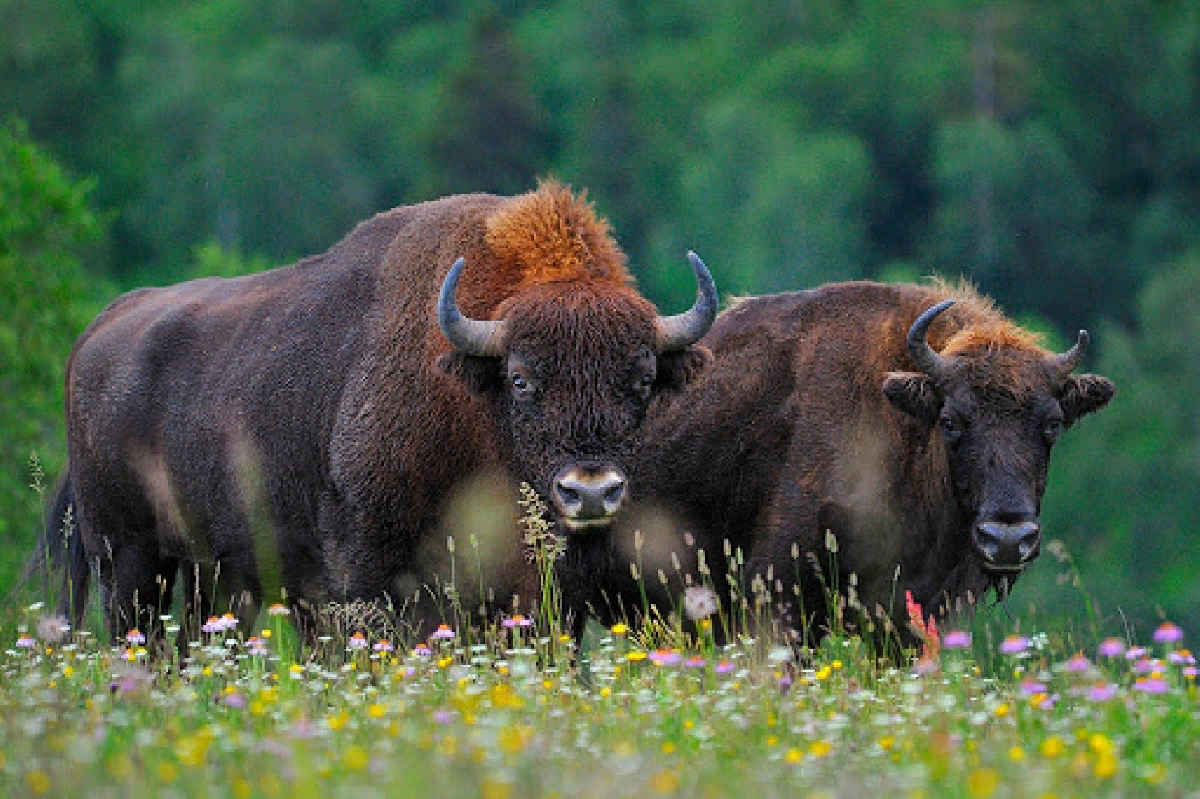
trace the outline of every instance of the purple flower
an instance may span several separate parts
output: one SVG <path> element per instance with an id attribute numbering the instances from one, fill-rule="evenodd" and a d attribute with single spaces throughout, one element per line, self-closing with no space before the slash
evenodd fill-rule
<path id="1" fill-rule="evenodd" d="M 1124 656 L 1127 660 L 1134 661 L 1142 658 L 1146 655 L 1147 651 L 1144 647 L 1136 646 L 1126 651 Z"/>
<path id="2" fill-rule="evenodd" d="M 659 649 L 654 651 L 649 654 L 649 659 L 660 666 L 669 666 L 679 664 L 682 660 L 680 653 L 676 650 Z"/>
<path id="3" fill-rule="evenodd" d="M 1024 653 L 1028 648 L 1030 644 L 1029 638 L 1017 635 L 1008 635 L 1000 645 L 999 650 L 1002 654 L 1011 655 L 1016 655 Z"/>
<path id="4" fill-rule="evenodd" d="M 1135 683 L 1133 687 L 1134 690 L 1150 694 L 1164 694 L 1169 688 L 1168 683 L 1160 677 L 1153 676 L 1149 678 L 1139 678 Z"/>
<path id="5" fill-rule="evenodd" d="M 1097 702 L 1102 702 L 1110 700 L 1116 695 L 1117 687 L 1115 684 L 1098 683 L 1089 690 L 1087 696 L 1090 701 Z"/>
<path id="6" fill-rule="evenodd" d="M 454 715 L 452 711 L 443 710 L 439 710 L 433 713 L 433 719 L 439 724 L 445 725 L 450 723 L 454 720 Z"/>
<path id="7" fill-rule="evenodd" d="M 348 641 L 347 648 L 350 651 L 367 649 L 368 645 L 368 642 L 364 635 L 360 632 L 355 632 Z"/>
<path id="8" fill-rule="evenodd" d="M 144 644 L 146 640 L 146 636 L 135 627 L 127 632 L 125 639 L 128 644 L 133 645 L 137 645 Z"/>
<path id="9" fill-rule="evenodd" d="M 224 694 L 224 703 L 231 708 L 240 709 L 244 708 L 247 703 L 246 698 L 241 694 L 236 692 Z"/>
<path id="10" fill-rule="evenodd" d="M 423 644 L 417 644 L 413 651 L 413 655 L 420 657 L 426 657 L 432 654 L 432 650 Z"/>
<path id="11" fill-rule="evenodd" d="M 1023 695 L 1029 696 L 1047 693 L 1047 686 L 1040 682 L 1030 679 L 1022 682 L 1020 689 Z"/>
<path id="12" fill-rule="evenodd" d="M 961 649 L 970 648 L 972 641 L 972 636 L 968 631 L 953 630 L 946 633 L 942 639 L 942 644 L 945 649 Z"/>
<path id="13" fill-rule="evenodd" d="M 256 636 L 250 638 L 247 642 L 248 651 L 251 656 L 264 656 L 268 654 L 265 641 L 261 638 Z"/>
<path id="14" fill-rule="evenodd" d="M 684 662 L 684 666 L 691 668 L 700 668 L 705 666 L 707 662 L 703 657 L 697 656 L 692 656 Z"/>
<path id="15" fill-rule="evenodd" d="M 1157 666 L 1157 662 L 1148 658 L 1142 658 L 1133 665 L 1132 670 L 1135 674 L 1145 674 L 1155 670 Z"/>
<path id="16" fill-rule="evenodd" d="M 394 648 L 390 641 L 383 639 L 373 645 L 373 651 L 383 653 L 392 652 Z"/>
<path id="17" fill-rule="evenodd" d="M 27 634 L 21 634 L 18 638 L 16 644 L 17 648 L 33 648 L 36 644 L 36 639 Z"/>
<path id="18" fill-rule="evenodd" d="M 533 626 L 533 621 L 519 614 L 517 614 L 509 618 L 503 620 L 502 625 L 507 628 L 523 628 Z"/>
<path id="19" fill-rule="evenodd" d="M 1171 663 L 1178 665 L 1196 665 L 1195 657 L 1187 650 L 1177 650 L 1168 653 L 1167 658 Z"/>
<path id="20" fill-rule="evenodd" d="M 436 630 L 431 634 L 431 638 L 446 640 L 453 639 L 456 634 L 454 630 L 445 624 L 440 624 Z"/>
<path id="21" fill-rule="evenodd" d="M 721 660 L 715 667 L 715 672 L 719 674 L 725 674 L 734 670 L 734 664 L 728 660 Z"/>
<path id="22" fill-rule="evenodd" d="M 1166 621 L 1161 624 L 1154 632 L 1153 639 L 1156 643 L 1172 643 L 1177 642 L 1183 638 L 1183 630 L 1172 622 Z"/>
<path id="23" fill-rule="evenodd" d="M 1197 675 L 1197 666 L 1189 666 L 1183 669 L 1184 676 L 1190 679 L 1195 679 Z"/>
<path id="24" fill-rule="evenodd" d="M 1091 668 L 1091 664 L 1087 657 L 1080 653 L 1078 653 L 1066 662 L 1065 667 L 1066 671 L 1072 673 L 1082 673 L 1086 672 Z"/>
<path id="25" fill-rule="evenodd" d="M 1098 649 L 1099 655 L 1105 657 L 1117 657 L 1121 655 L 1125 652 L 1125 644 L 1120 638 L 1114 637 L 1108 637 L 1101 642 Z"/>

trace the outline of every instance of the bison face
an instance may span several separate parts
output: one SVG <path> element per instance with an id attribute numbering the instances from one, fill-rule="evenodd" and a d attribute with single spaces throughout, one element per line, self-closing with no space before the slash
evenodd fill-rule
<path id="1" fill-rule="evenodd" d="M 443 357 L 443 367 L 460 376 L 472 390 L 486 398 L 508 445 L 512 475 L 534 487 L 549 502 L 562 528 L 577 532 L 607 528 L 630 491 L 625 463 L 636 445 L 647 409 L 654 396 L 680 389 L 712 359 L 707 349 L 693 344 L 710 328 L 716 307 L 715 289 L 701 261 L 692 257 L 701 295 L 692 310 L 675 317 L 659 317 L 650 303 L 628 287 L 569 281 L 533 285 L 503 302 L 496 312 L 500 320 L 475 330 L 488 332 L 488 346 L 469 350 L 448 334 L 459 350 Z"/>
<path id="2" fill-rule="evenodd" d="M 1019 573 L 1040 551 L 1040 503 L 1045 489 L 1050 453 L 1061 432 L 1085 414 L 1103 407 L 1113 395 L 1113 384 L 1101 376 L 1068 374 L 1081 360 L 1087 345 L 1087 332 L 1081 331 L 1075 346 L 1063 355 L 1052 355 L 1032 346 L 988 346 L 973 350 L 970 346 L 943 356 L 931 350 L 924 336 L 934 317 L 950 305 L 950 300 L 925 312 L 909 331 L 909 348 L 922 373 L 889 373 L 882 390 L 895 407 L 931 426 L 936 426 L 946 457 L 950 484 L 958 506 L 969 522 L 971 542 L 988 570 L 1001 573 Z"/>

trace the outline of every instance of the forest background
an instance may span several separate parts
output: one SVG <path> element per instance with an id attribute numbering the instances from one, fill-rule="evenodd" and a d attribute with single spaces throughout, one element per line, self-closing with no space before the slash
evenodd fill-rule
<path id="1" fill-rule="evenodd" d="M 524 192 L 547 174 L 584 189 L 612 223 L 644 291 L 670 313 L 689 303 L 693 289 L 683 256 L 690 247 L 706 258 L 725 297 L 811 287 L 827 281 L 964 275 L 1061 350 L 1082 326 L 1094 334 L 1088 367 L 1116 381 L 1112 405 L 1065 435 L 1056 452 L 1043 514 L 1047 538 L 1063 540 L 1072 560 L 1066 572 L 1047 554 L 1016 587 L 1013 604 L 1051 614 L 1077 614 L 1086 595 L 1107 629 L 1133 624 L 1143 636 L 1162 614 L 1200 631 L 1200 76 L 1200 5 L 1187 1 L 750 0 L 370 2 L 335 0 L 0 0 L 0 389 L 0 596 L 9 596 L 41 525 L 42 496 L 63 465 L 62 377 L 70 344 L 95 313 L 122 289 L 260 269 L 324 250 L 360 220 L 389 207 L 461 191 Z"/>

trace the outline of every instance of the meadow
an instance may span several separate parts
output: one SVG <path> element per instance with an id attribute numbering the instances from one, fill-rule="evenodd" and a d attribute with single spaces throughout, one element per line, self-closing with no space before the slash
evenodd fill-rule
<path id="1" fill-rule="evenodd" d="M 1186 631 L 1165 620 L 1144 641 L 1125 635 L 1099 637 L 1097 620 L 1036 623 L 998 602 L 938 629 L 915 604 L 907 608 L 914 649 L 887 659 L 840 621 L 820 641 L 787 643 L 771 626 L 765 600 L 732 615 L 701 596 L 687 626 L 675 615 L 605 628 L 591 622 L 578 648 L 555 613 L 552 571 L 541 557 L 546 603 L 535 619 L 510 614 L 480 625 L 455 604 L 447 622 L 420 639 L 398 634 L 367 608 L 337 607 L 310 645 L 296 635 L 284 604 L 273 604 L 248 631 L 228 613 L 185 631 L 186 657 L 174 643 L 184 621 L 163 614 L 164 639 L 133 630 L 115 646 L 100 628 L 74 631 L 43 602 L 8 610 L 0 627 L 0 796 L 480 796 L 489 798 L 545 796 L 1010 796 L 1191 795 L 1200 784 L 1200 709 Z"/>

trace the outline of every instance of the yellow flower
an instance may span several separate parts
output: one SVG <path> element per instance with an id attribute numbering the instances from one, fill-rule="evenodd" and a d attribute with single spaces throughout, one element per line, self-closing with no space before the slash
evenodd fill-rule
<path id="1" fill-rule="evenodd" d="M 497 738 L 501 749 L 511 754 L 516 754 L 524 750 L 533 733 L 532 728 L 525 725 L 515 725 L 502 730 Z"/>
<path id="2" fill-rule="evenodd" d="M 1093 772 L 1097 778 L 1104 779 L 1108 779 L 1115 775 L 1117 768 L 1117 760 L 1111 752 L 1105 751 L 1098 756 L 1093 767 Z"/>
<path id="3" fill-rule="evenodd" d="M 769 747 L 773 747 L 777 745 L 779 741 L 777 736 L 771 735 L 766 740 L 766 745 Z"/>
<path id="4" fill-rule="evenodd" d="M 975 771 L 968 775 L 968 791 L 971 796 L 987 797 L 994 793 L 999 782 L 998 773 L 992 768 L 983 768 Z"/>
<path id="5" fill-rule="evenodd" d="M 1025 751 L 1020 746 L 1013 746 L 1008 751 L 1009 758 L 1015 762 L 1022 762 L 1025 758 Z"/>
<path id="6" fill-rule="evenodd" d="M 678 790 L 680 782 L 679 778 L 675 772 L 670 770 L 664 770 L 656 773 L 651 779 L 651 786 L 653 791 L 660 794 L 670 794 L 674 793 Z"/>
<path id="7" fill-rule="evenodd" d="M 166 761 L 158 763 L 157 769 L 157 773 L 159 781 L 166 783 L 174 782 L 177 778 L 178 772 L 173 763 Z"/>
<path id="8" fill-rule="evenodd" d="M 361 770 L 367 767 L 369 763 L 370 757 L 366 749 L 360 746 L 351 746 L 346 751 L 343 758 L 346 766 L 353 770 Z"/>
<path id="9" fill-rule="evenodd" d="M 1088 740 L 1090 748 L 1100 754 L 1112 752 L 1113 744 L 1107 737 L 1100 733 L 1091 734 Z"/>
<path id="10" fill-rule="evenodd" d="M 788 750 L 785 756 L 785 761 L 792 764 L 799 763 L 803 758 L 803 752 L 797 748 L 792 747 Z"/>
<path id="11" fill-rule="evenodd" d="M 1001 718 L 1007 715 L 1010 711 L 1010 707 L 1005 703 L 1001 703 L 993 711 L 996 716 Z"/>
<path id="12" fill-rule="evenodd" d="M 842 661 L 836 659 L 830 664 L 834 670 L 840 670 L 844 667 Z"/>
<path id="13" fill-rule="evenodd" d="M 832 670 L 830 666 L 826 666 L 819 670 L 816 674 L 817 679 L 822 681 L 826 680 L 830 677 Z"/>
<path id="14" fill-rule="evenodd" d="M 628 628 L 625 624 L 621 623 L 616 623 L 611 628 L 611 634 L 618 636 L 624 636 L 628 632 Z"/>
<path id="15" fill-rule="evenodd" d="M 484 777 L 481 786 L 481 794 L 483 799 L 509 799 L 512 792 L 512 783 L 499 781 L 490 777 Z"/>
<path id="16" fill-rule="evenodd" d="M 248 781 L 243 778 L 239 777 L 233 783 L 232 787 L 234 795 L 236 799 L 248 799 L 252 794 L 252 789 Z"/>
<path id="17" fill-rule="evenodd" d="M 48 776 L 43 772 L 39 770 L 30 771 L 26 776 L 26 783 L 33 794 L 37 795 L 41 795 L 47 792 L 50 786 L 50 781 Z"/>
<path id="18" fill-rule="evenodd" d="M 373 718 L 378 719 L 383 717 L 387 712 L 386 707 L 378 703 L 370 704 L 367 709 L 369 715 Z"/>
<path id="19" fill-rule="evenodd" d="M 647 658 L 647 654 L 642 651 L 632 651 L 627 654 L 626 657 L 630 662 L 637 662 L 645 660 Z"/>
<path id="20" fill-rule="evenodd" d="M 809 748 L 809 754 L 814 757 L 823 757 L 829 754 L 832 750 L 832 746 L 827 741 L 819 740 L 812 743 Z"/>
<path id="21" fill-rule="evenodd" d="M 611 690 L 607 685 L 601 689 L 600 694 L 601 698 L 607 698 L 611 696 Z"/>
<path id="22" fill-rule="evenodd" d="M 1057 736 L 1049 736 L 1040 744 L 1040 751 L 1043 756 L 1048 757 L 1057 757 L 1065 752 L 1065 745 L 1061 738 Z"/>
<path id="23" fill-rule="evenodd" d="M 675 746 L 673 742 L 667 741 L 662 746 L 662 752 L 665 754 L 672 754 L 675 750 Z"/>

